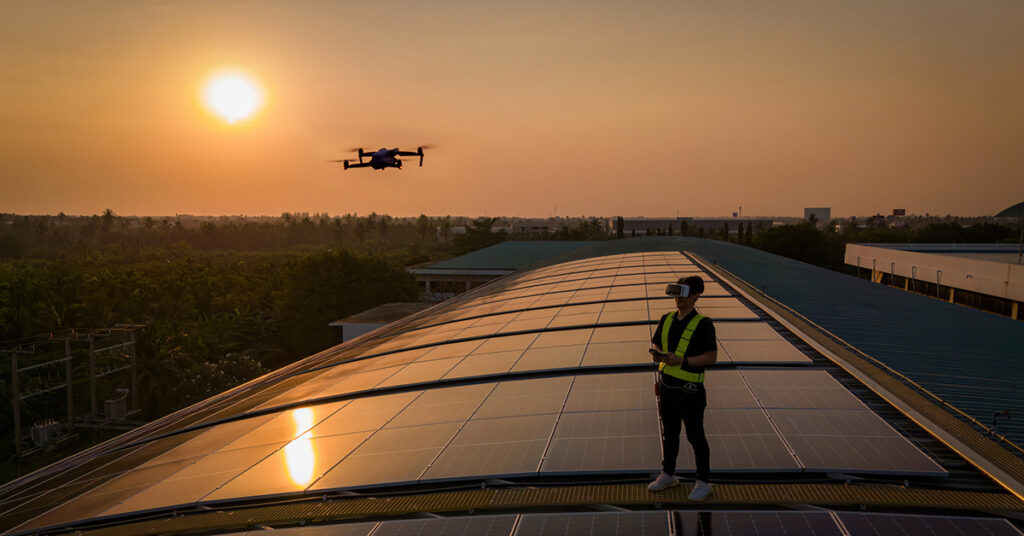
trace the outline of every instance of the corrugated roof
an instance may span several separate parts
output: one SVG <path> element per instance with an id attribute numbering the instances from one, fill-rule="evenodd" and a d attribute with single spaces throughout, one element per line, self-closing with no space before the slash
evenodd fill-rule
<path id="1" fill-rule="evenodd" d="M 474 252 L 430 265 L 424 268 L 431 269 L 453 269 L 457 270 L 474 269 L 499 269 L 516 270 L 537 262 L 583 247 L 595 245 L 601 243 L 592 241 L 505 241 Z"/>

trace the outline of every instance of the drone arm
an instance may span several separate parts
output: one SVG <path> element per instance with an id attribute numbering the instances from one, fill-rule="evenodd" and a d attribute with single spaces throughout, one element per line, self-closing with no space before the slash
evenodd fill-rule
<path id="1" fill-rule="evenodd" d="M 399 156 L 418 156 L 420 160 L 419 165 L 421 168 L 423 164 L 423 160 L 424 154 L 422 147 L 415 151 L 400 151 L 396 154 Z"/>

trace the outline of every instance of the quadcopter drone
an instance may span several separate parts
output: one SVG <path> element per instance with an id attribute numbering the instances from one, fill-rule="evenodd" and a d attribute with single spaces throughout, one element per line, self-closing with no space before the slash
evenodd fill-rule
<path id="1" fill-rule="evenodd" d="M 361 148 L 353 149 L 358 151 L 359 163 L 350 163 L 349 160 L 333 160 L 330 162 L 342 162 L 345 170 L 352 168 L 366 167 L 370 167 L 376 170 L 380 170 L 391 167 L 401 169 L 403 164 L 401 159 L 397 158 L 403 156 L 419 156 L 419 166 L 423 167 L 424 147 L 418 147 L 417 151 L 402 151 L 397 148 L 390 149 L 382 148 L 374 152 L 369 152 L 365 151 Z M 364 157 L 370 157 L 369 162 L 363 162 Z"/>

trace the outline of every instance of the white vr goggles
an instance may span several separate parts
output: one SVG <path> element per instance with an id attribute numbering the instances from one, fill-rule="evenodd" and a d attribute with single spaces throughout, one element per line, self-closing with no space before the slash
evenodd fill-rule
<path id="1" fill-rule="evenodd" d="M 689 297 L 691 290 L 689 286 L 684 284 L 670 284 L 666 286 L 665 291 L 666 295 L 676 297 Z"/>

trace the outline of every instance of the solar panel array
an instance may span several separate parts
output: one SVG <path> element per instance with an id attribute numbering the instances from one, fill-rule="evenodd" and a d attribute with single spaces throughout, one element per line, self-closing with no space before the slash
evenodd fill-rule
<path id="1" fill-rule="evenodd" d="M 989 518 L 832 512 L 646 511 L 642 512 L 548 513 L 399 520 L 276 529 L 275 536 L 411 536 L 442 534 L 453 535 L 514 536 L 561 536 L 571 534 L 585 534 L 597 536 L 654 536 L 676 534 L 688 535 L 775 536 L 803 536 L 809 534 L 828 536 L 874 536 L 888 534 L 911 536 L 1016 536 L 1023 534 L 1006 520 Z M 260 536 L 266 531 L 252 531 L 238 536 Z"/>
<path id="2" fill-rule="evenodd" d="M 224 412 L 234 420 L 154 441 L 144 446 L 150 457 L 139 454 L 115 478 L 97 479 L 94 485 L 70 482 L 82 492 L 17 529 L 26 530 L 97 516 L 110 516 L 187 505 L 301 493 L 465 479 L 600 473 L 643 473 L 657 470 L 661 456 L 652 367 L 647 352 L 654 322 L 674 306 L 663 295 L 665 283 L 699 273 L 708 281 L 708 297 L 702 297 L 698 309 L 716 320 L 720 362 L 745 366 L 711 371 L 707 376 L 709 405 L 706 422 L 714 472 L 841 472 L 941 476 L 946 472 L 798 350 L 753 310 L 676 251 L 611 256 L 565 263 L 515 275 L 396 329 L 386 337 L 309 358 L 320 369 L 295 375 L 268 387 L 281 392 L 247 412 Z M 682 448 L 679 471 L 694 470 L 689 448 Z M 523 515 L 517 531 L 541 522 Z M 389 535 L 396 525 L 366 525 Z"/>

